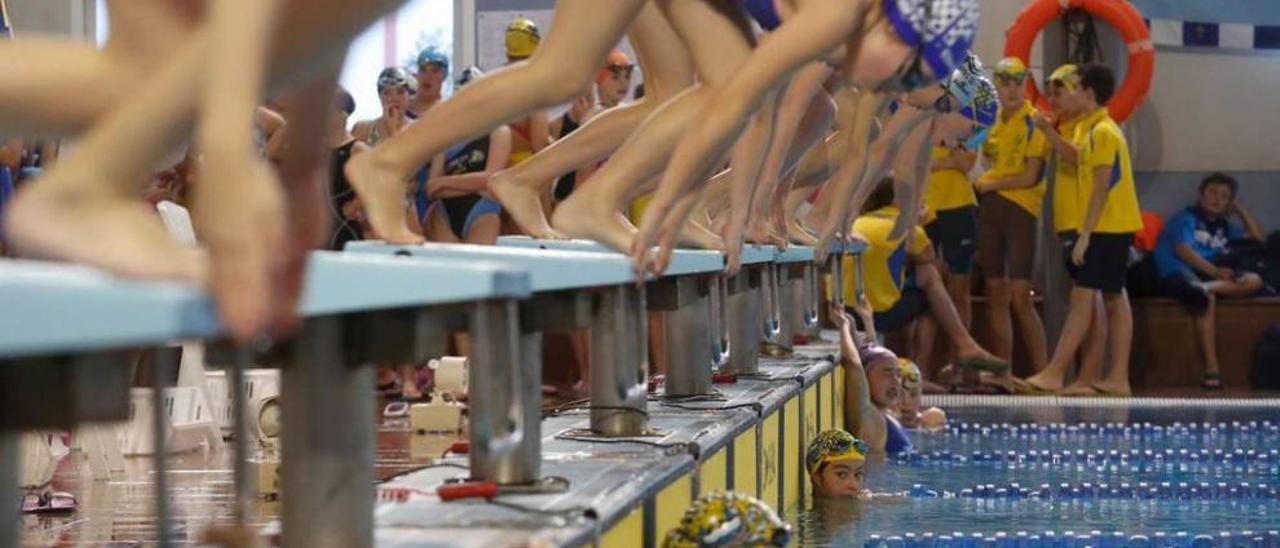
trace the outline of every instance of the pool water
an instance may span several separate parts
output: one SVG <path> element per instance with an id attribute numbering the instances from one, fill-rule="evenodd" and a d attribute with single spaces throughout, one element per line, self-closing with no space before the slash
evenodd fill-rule
<path id="1" fill-rule="evenodd" d="M 948 430 L 939 433 L 911 432 L 917 456 L 868 462 L 866 487 L 876 493 L 897 493 L 901 495 L 867 500 L 814 501 L 802 512 L 790 512 L 800 546 L 838 546 L 902 548 L 1052 548 L 1177 546 L 1181 547 L 1242 546 L 1280 546 L 1280 402 L 1272 400 L 1226 405 L 1194 401 L 1095 407 L 1080 403 L 950 407 L 943 401 L 951 420 Z"/>

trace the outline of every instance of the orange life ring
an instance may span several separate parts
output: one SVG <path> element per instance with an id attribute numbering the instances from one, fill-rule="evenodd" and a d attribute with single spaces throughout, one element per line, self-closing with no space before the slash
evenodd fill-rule
<path id="1" fill-rule="evenodd" d="M 1154 72 L 1155 56 L 1149 30 L 1141 13 L 1126 0 L 1035 0 L 1021 11 L 1008 30 L 1004 53 L 1005 57 L 1018 57 L 1029 67 L 1030 53 L 1035 39 L 1049 22 L 1060 17 L 1068 9 L 1081 8 L 1102 19 L 1119 31 L 1126 44 L 1128 52 L 1127 72 L 1123 83 L 1106 105 L 1112 117 L 1118 122 L 1126 120 L 1146 98 Z M 1039 91 L 1035 79 L 1028 79 L 1028 92 L 1033 103 L 1043 110 L 1048 108 L 1047 101 Z"/>

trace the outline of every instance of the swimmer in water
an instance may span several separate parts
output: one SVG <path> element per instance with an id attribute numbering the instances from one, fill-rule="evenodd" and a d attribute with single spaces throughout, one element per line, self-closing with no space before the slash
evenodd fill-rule
<path id="1" fill-rule="evenodd" d="M 806 470 L 809 475 L 815 497 L 833 498 L 861 497 L 865 492 L 864 488 L 866 455 L 869 449 L 865 443 L 843 429 L 831 429 L 822 432 L 809 443 L 805 458 Z"/>
<path id="2" fill-rule="evenodd" d="M 872 342 L 860 345 L 855 342 L 853 331 L 854 321 L 841 309 L 833 307 L 830 315 L 836 322 L 841 335 L 841 366 L 846 369 L 845 422 L 857 437 L 864 440 L 873 453 L 894 455 L 911 449 L 911 443 L 902 426 L 890 414 L 890 410 L 896 410 L 902 394 L 902 376 L 897 357 L 892 351 Z"/>
<path id="3" fill-rule="evenodd" d="M 698 548 L 712 546 L 743 546 L 760 547 L 771 546 L 782 547 L 788 545 L 792 534 L 791 528 L 765 503 L 751 496 L 731 491 L 718 491 L 705 494 L 695 500 L 682 516 L 679 526 L 668 531 L 662 543 L 663 548 Z"/>
<path id="4" fill-rule="evenodd" d="M 896 414 L 899 422 L 904 428 L 913 429 L 936 430 L 945 426 L 947 418 L 945 412 L 936 406 L 921 411 L 921 399 L 923 391 L 923 377 L 919 368 L 913 361 L 905 358 L 899 358 L 899 367 L 902 377 L 902 395 L 899 399 Z"/>

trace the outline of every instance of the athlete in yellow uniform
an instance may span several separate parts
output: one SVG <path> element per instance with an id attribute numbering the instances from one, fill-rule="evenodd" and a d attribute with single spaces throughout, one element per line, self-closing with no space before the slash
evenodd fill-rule
<path id="1" fill-rule="evenodd" d="M 923 230 L 916 226 L 909 238 L 891 241 L 888 237 L 900 213 L 894 204 L 893 179 L 886 179 L 878 185 L 853 226 L 853 231 L 868 241 L 868 248 L 862 257 L 866 296 L 871 306 L 876 331 L 886 333 L 913 326 L 915 321 L 928 315 L 939 324 L 957 350 L 958 362 L 966 366 L 996 370 L 1007 369 L 1007 362 L 996 357 L 977 344 L 961 321 L 936 265 L 930 240 Z M 921 364 L 928 364 L 933 342 L 933 329 L 916 329 L 907 353 Z M 845 258 L 845 270 L 856 274 L 848 277 L 844 288 L 845 302 L 851 304 L 859 302 L 857 273 L 851 258 Z"/>
<path id="2" fill-rule="evenodd" d="M 970 276 L 976 251 L 977 231 L 977 199 L 967 175 L 976 162 L 977 152 L 966 149 L 963 144 L 934 142 L 931 153 L 930 172 L 924 192 L 927 222 L 925 229 L 935 246 L 935 250 L 946 266 L 944 274 L 947 289 L 967 329 L 970 316 Z"/>
<path id="3" fill-rule="evenodd" d="M 1035 261 L 1037 226 L 1045 191 L 1042 175 L 1048 153 L 1048 146 L 1044 131 L 1034 125 L 1036 110 L 1025 98 L 1025 82 L 1028 72 L 1020 58 L 1006 58 L 996 65 L 994 76 L 1001 105 L 1000 112 L 984 147 L 984 155 L 991 168 L 978 179 L 974 187 L 982 194 L 978 231 L 978 246 L 989 307 L 988 319 L 993 335 L 995 353 L 1005 359 L 1011 359 L 1013 351 L 1013 328 L 1010 315 L 1011 306 L 1030 356 L 1032 371 L 1040 371 L 1047 363 L 1047 345 L 1043 325 L 1033 304 L 1031 278 Z"/>
<path id="4" fill-rule="evenodd" d="M 1071 261 L 1077 265 L 1076 285 L 1071 294 L 1069 314 L 1053 358 L 1045 371 L 1027 380 L 1032 386 L 1048 389 L 1060 388 L 1087 330 L 1104 320 L 1095 313 L 1094 303 L 1100 293 L 1105 306 L 1108 350 L 1111 361 L 1106 377 L 1100 377 L 1100 367 L 1082 367 L 1075 384 L 1087 386 L 1096 395 L 1129 395 L 1128 368 L 1132 339 L 1132 315 L 1125 290 L 1125 281 L 1130 248 L 1134 235 L 1142 225 L 1127 142 L 1119 127 L 1103 106 L 1115 90 L 1115 78 L 1111 68 L 1099 65 L 1088 65 L 1079 70 L 1080 91 L 1068 100 L 1076 105 L 1074 111 L 1085 114 L 1076 128 L 1074 141 L 1083 145 L 1078 149 L 1078 208 L 1081 212 L 1079 237 L 1072 250 Z"/>

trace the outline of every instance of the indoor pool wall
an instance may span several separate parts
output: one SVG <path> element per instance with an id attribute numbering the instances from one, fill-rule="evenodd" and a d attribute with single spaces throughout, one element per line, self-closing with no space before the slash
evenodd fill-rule
<path id="1" fill-rule="evenodd" d="M 867 488 L 878 494 L 897 494 L 865 500 L 815 501 L 802 512 L 790 512 L 802 546 L 857 546 L 902 548 L 983 547 L 1019 548 L 1141 546 L 1280 546 L 1280 400 L 1068 400 L 1049 398 L 942 397 L 926 397 L 926 405 L 938 405 L 947 410 L 951 423 L 942 433 L 911 432 L 917 453 L 868 464 Z"/>

